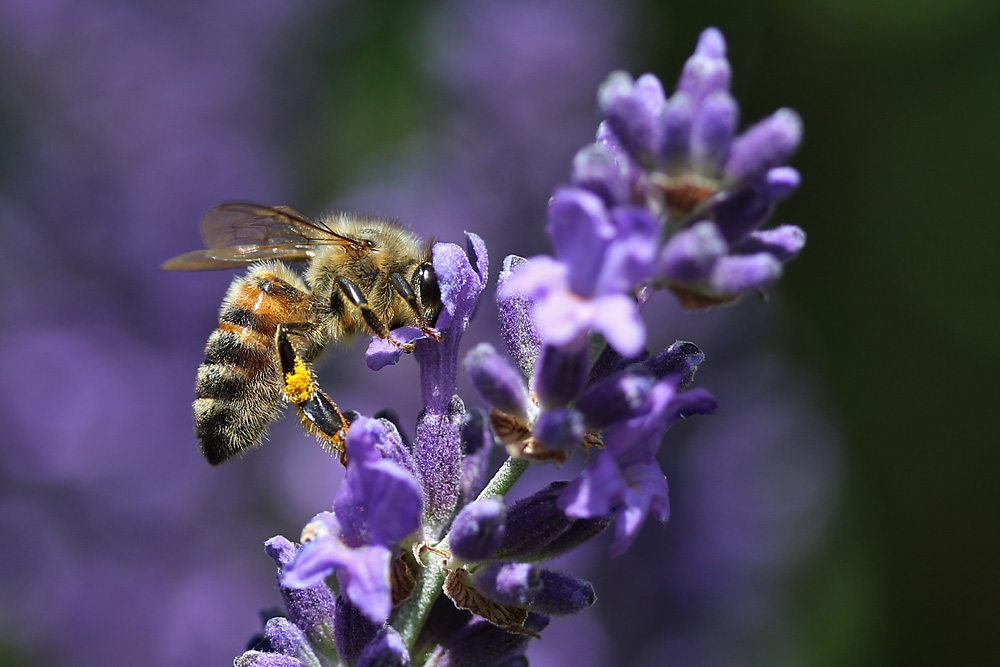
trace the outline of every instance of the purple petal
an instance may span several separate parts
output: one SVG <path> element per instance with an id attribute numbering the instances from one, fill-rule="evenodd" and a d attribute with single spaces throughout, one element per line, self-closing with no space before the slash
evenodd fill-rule
<path id="1" fill-rule="evenodd" d="M 403 353 L 399 346 L 377 336 L 373 336 L 366 352 L 366 363 L 369 368 L 376 371 L 388 365 L 392 365 L 398 362 Z M 408 326 L 396 329 L 390 332 L 390 336 L 398 342 L 406 344 L 426 337 L 418 328 Z"/>
<path id="2" fill-rule="evenodd" d="M 703 388 L 697 388 L 674 396 L 665 409 L 666 425 L 668 426 L 679 419 L 701 414 L 713 414 L 717 410 L 718 404 L 713 395 Z"/>
<path id="3" fill-rule="evenodd" d="M 553 293 L 539 303 L 535 311 L 535 324 L 544 343 L 559 347 L 578 347 L 586 337 L 586 333 L 595 317 L 594 308 L 591 303 L 568 291 Z"/>
<path id="4" fill-rule="evenodd" d="M 648 399 L 653 387 L 653 380 L 647 376 L 630 373 L 622 373 L 590 386 L 577 402 L 576 407 L 585 417 L 587 427 L 593 429 L 603 429 L 617 422 L 631 419 L 648 410 Z"/>
<path id="5" fill-rule="evenodd" d="M 591 315 L 594 329 L 601 333 L 612 347 L 624 357 L 629 358 L 634 357 L 641 353 L 645 344 L 646 336 L 644 324 L 639 316 L 635 301 L 631 298 L 623 295 L 611 295 L 594 300 Z"/>
<path id="6" fill-rule="evenodd" d="M 389 578 L 389 570 L 391 562 L 391 552 L 387 547 L 377 546 L 364 546 L 358 549 L 344 549 L 341 553 L 337 571 L 342 593 L 368 618 L 377 624 L 385 622 L 391 610 L 391 588 Z"/>
<path id="7" fill-rule="evenodd" d="M 728 252 L 729 247 L 719 229 L 714 222 L 703 220 L 675 233 L 663 248 L 659 262 L 659 270 L 663 276 L 674 282 L 683 283 L 697 283 L 708 277 L 716 262 Z"/>
<path id="8" fill-rule="evenodd" d="M 533 408 L 523 376 L 507 359 L 501 357 L 489 343 L 481 343 L 468 352 L 464 362 L 474 386 L 486 402 L 491 406 L 524 422 L 528 421 L 528 414 Z"/>
<path id="9" fill-rule="evenodd" d="M 616 517 L 615 535 L 611 547 L 611 554 L 613 558 L 627 550 L 635 538 L 651 507 L 655 502 L 657 509 L 657 518 L 665 522 L 669 516 L 668 493 L 667 483 L 657 463 L 652 462 L 629 467 L 624 473 L 628 481 L 628 486 L 623 498 L 625 506 Z"/>
<path id="10" fill-rule="evenodd" d="M 486 272 L 483 268 L 488 260 L 486 249 L 477 235 L 468 234 L 468 246 L 476 251 L 471 258 L 478 265 L 474 268 L 471 263 L 468 251 L 454 244 L 448 243 L 436 243 L 433 248 L 433 263 L 441 293 L 441 299 L 444 309 L 439 317 L 438 326 L 442 331 L 448 330 L 445 336 L 445 344 L 451 337 L 460 336 L 474 311 L 479 296 L 485 285 Z"/>
<path id="11" fill-rule="evenodd" d="M 631 184 L 629 164 L 626 156 L 604 144 L 596 143 L 579 150 L 573 159 L 571 182 L 576 186 L 593 192 L 602 198 L 608 207 L 624 203 L 629 200 Z"/>
<path id="12" fill-rule="evenodd" d="M 611 515 L 626 489 L 618 468 L 612 456 L 607 452 L 601 452 L 591 466 L 586 469 L 559 494 L 558 505 L 569 517 L 586 519 L 607 517 Z"/>
<path id="13" fill-rule="evenodd" d="M 422 492 L 419 484 L 412 474 L 394 462 L 386 460 L 368 462 L 350 463 L 334 503 L 334 511 L 342 527 L 342 539 L 350 548 L 373 544 L 388 545 L 401 540 L 419 527 L 422 507 Z"/>
<path id="14" fill-rule="evenodd" d="M 569 284 L 568 269 L 566 265 L 549 256 L 541 255 L 526 260 L 518 266 L 498 291 L 498 298 L 505 299 L 516 297 L 522 297 L 530 301 L 537 302 L 544 298 L 554 291 L 566 290 Z"/>
<path id="15" fill-rule="evenodd" d="M 726 177 L 730 180 L 736 182 L 763 176 L 767 170 L 780 165 L 790 157 L 798 147 L 802 138 L 802 119 L 796 112 L 783 107 L 767 118 L 757 123 L 734 140 L 725 168 Z"/>
<path id="16" fill-rule="evenodd" d="M 560 188 L 549 203 L 546 229 L 554 245 L 556 257 L 569 268 L 569 288 L 578 295 L 587 297 L 593 295 L 596 278 L 594 267 L 601 266 L 606 249 L 617 233 L 603 201 L 594 193 L 578 188 Z"/>
<path id="17" fill-rule="evenodd" d="M 470 232 L 466 232 L 466 253 L 470 263 L 477 275 L 482 286 L 486 285 L 488 281 L 488 252 L 484 241 L 479 235 Z"/>
<path id="18" fill-rule="evenodd" d="M 720 259 L 715 265 L 709 280 L 712 289 L 719 294 L 729 295 L 742 293 L 763 287 L 780 277 L 782 273 L 782 263 L 772 255 L 768 253 L 758 253 L 753 255 L 729 256 Z"/>
<path id="19" fill-rule="evenodd" d="M 632 294 L 639 283 L 652 276 L 654 263 L 658 248 L 655 240 L 642 237 L 638 235 L 631 235 L 612 244 L 607 252 L 604 263 L 598 276 L 595 293 L 598 297 L 619 294 Z"/>

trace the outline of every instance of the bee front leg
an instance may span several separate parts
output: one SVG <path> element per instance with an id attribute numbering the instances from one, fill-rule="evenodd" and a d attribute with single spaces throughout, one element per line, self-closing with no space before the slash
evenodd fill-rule
<path id="1" fill-rule="evenodd" d="M 276 343 L 283 381 L 282 391 L 287 401 L 294 404 L 303 428 L 318 439 L 327 451 L 338 454 L 342 464 L 346 465 L 346 447 L 345 438 L 349 425 L 338 407 L 319 387 L 314 378 L 311 366 L 296 350 L 289 337 L 295 335 L 308 338 L 308 334 L 314 326 L 308 323 L 285 323 L 278 326 L 276 334 Z"/>
<path id="2" fill-rule="evenodd" d="M 366 324 L 373 333 L 383 339 L 388 341 L 393 345 L 408 353 L 414 350 L 414 344 L 401 342 L 392 337 L 386 324 L 371 307 L 366 297 L 356 283 L 344 276 L 338 276 L 335 280 L 337 285 L 350 302 L 359 309 Z"/>
<path id="3" fill-rule="evenodd" d="M 410 283 L 400 273 L 390 273 L 390 280 L 395 290 L 406 302 L 415 316 L 417 325 L 423 334 L 430 337 L 439 342 L 444 339 L 441 332 L 430 326 L 425 315 L 422 300 L 414 291 Z M 415 270 L 412 280 L 417 281 L 425 282 L 424 274 L 426 268 L 423 263 Z"/>

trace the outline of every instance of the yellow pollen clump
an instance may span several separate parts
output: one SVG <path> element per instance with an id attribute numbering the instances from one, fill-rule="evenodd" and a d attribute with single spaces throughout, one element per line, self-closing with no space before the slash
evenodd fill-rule
<path id="1" fill-rule="evenodd" d="M 296 357 L 294 365 L 294 370 L 285 375 L 285 395 L 291 402 L 298 403 L 304 402 L 311 397 L 314 392 L 314 385 L 310 374 L 304 363 L 300 358 Z"/>

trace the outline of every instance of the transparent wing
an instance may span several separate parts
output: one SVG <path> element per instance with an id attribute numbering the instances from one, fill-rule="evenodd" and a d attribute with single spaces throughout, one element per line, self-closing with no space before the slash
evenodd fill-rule
<path id="1" fill-rule="evenodd" d="M 183 254 L 168 261 L 159 268 L 164 270 L 189 271 L 229 268 L 248 264 L 263 259 L 280 259 L 286 261 L 306 261 L 316 254 L 313 247 L 323 245 L 358 246 L 358 241 L 334 232 L 322 223 L 314 221 L 292 209 L 284 206 L 270 207 L 244 202 L 220 204 L 206 212 L 201 218 L 201 229 L 206 249 Z"/>

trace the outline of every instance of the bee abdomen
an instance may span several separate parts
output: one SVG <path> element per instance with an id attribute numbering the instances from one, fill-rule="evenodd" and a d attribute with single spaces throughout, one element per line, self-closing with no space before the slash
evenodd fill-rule
<path id="1" fill-rule="evenodd" d="M 236 334 L 216 331 L 210 339 L 206 352 L 206 361 L 198 369 L 194 410 L 196 432 L 203 454 L 211 464 L 216 465 L 240 452 L 254 447 L 261 441 L 269 424 L 277 414 L 280 406 L 280 378 L 269 354 L 246 341 L 233 340 Z"/>
<path id="2" fill-rule="evenodd" d="M 222 309 L 219 327 L 209 338 L 205 353 L 205 360 L 198 370 L 194 405 L 195 429 L 203 455 L 211 464 L 215 465 L 259 444 L 280 409 L 281 377 L 273 342 L 279 323 L 303 320 L 308 297 L 305 291 L 274 275 L 272 266 L 264 265 L 253 270 L 245 277 L 237 278 L 230 289 Z"/>

